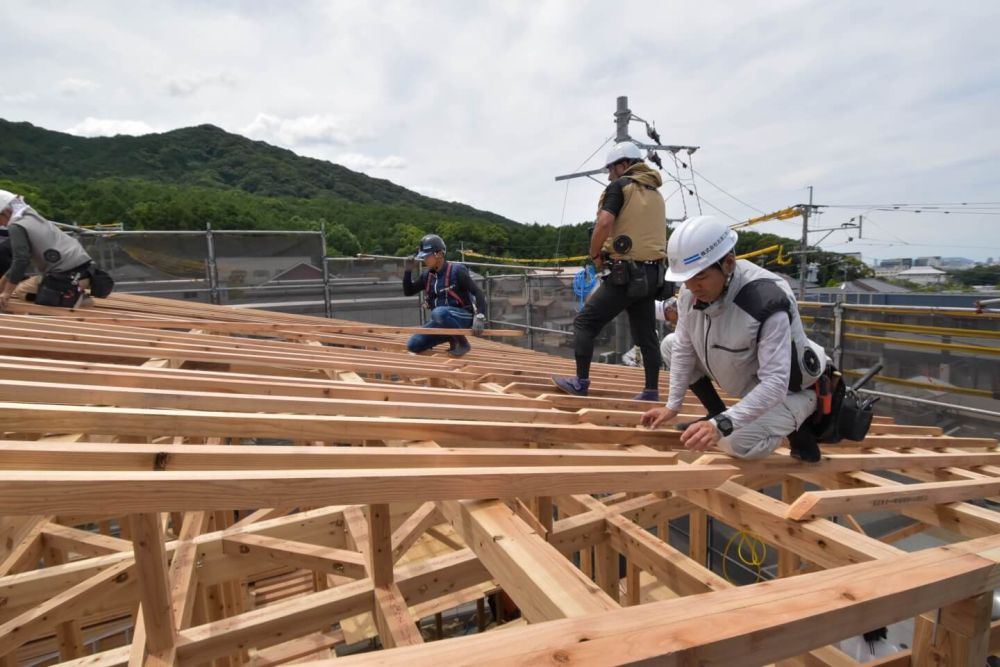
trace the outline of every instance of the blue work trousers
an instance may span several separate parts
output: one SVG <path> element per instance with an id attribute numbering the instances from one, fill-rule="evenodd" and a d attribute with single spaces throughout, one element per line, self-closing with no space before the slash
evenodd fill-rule
<path id="1" fill-rule="evenodd" d="M 473 320 L 473 313 L 463 308 L 444 306 L 433 308 L 430 314 L 430 321 L 425 324 L 423 328 L 438 329 L 464 329 L 471 328 Z M 465 336 L 455 336 L 420 334 L 413 334 L 407 342 L 407 350 L 413 353 L 419 353 L 445 342 L 450 342 L 450 349 L 470 346 L 468 340 Z"/>

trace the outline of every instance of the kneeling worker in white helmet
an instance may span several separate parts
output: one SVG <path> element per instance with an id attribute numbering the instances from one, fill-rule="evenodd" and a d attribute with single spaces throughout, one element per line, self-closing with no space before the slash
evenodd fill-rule
<path id="1" fill-rule="evenodd" d="M 735 256 L 736 232 L 710 215 L 685 220 L 670 237 L 667 250 L 669 266 L 665 280 L 684 283 L 678 298 L 678 325 L 669 351 L 670 387 L 667 405 L 647 411 L 640 420 L 645 427 L 657 428 L 678 416 L 686 390 L 690 387 L 708 411 L 707 416 L 683 427 L 681 443 L 690 450 L 703 451 L 715 446 L 734 456 L 751 459 L 769 456 L 788 436 L 793 456 L 805 461 L 819 461 L 820 453 L 810 422 L 817 404 L 813 385 L 826 369 L 826 352 L 805 335 L 793 293 L 784 278 Z M 712 384 L 713 380 L 727 393 L 741 399 L 728 409 Z"/>

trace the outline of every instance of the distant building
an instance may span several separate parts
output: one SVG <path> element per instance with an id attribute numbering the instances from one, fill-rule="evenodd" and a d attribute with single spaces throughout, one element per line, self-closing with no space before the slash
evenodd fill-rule
<path id="1" fill-rule="evenodd" d="M 908 258 L 898 258 L 900 259 L 882 260 L 874 269 L 875 276 L 879 278 L 893 278 L 901 272 L 912 267 L 912 259 Z"/>
<path id="2" fill-rule="evenodd" d="M 947 270 L 962 270 L 974 267 L 979 263 L 974 260 L 963 257 L 942 257 L 940 265 L 936 268 L 941 268 Z"/>
<path id="3" fill-rule="evenodd" d="M 916 266 L 904 271 L 899 272 L 895 277 L 902 280 L 907 280 L 918 284 L 925 285 L 943 284 L 947 281 L 948 275 L 945 271 L 929 266 Z"/>

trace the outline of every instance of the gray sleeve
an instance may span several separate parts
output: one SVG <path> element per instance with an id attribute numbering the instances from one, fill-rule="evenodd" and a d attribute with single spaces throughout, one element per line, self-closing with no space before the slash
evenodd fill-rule
<path id="1" fill-rule="evenodd" d="M 759 384 L 737 403 L 725 411 L 735 428 L 741 428 L 754 421 L 783 402 L 787 394 L 791 368 L 791 329 L 788 316 L 783 311 L 772 315 L 761 325 L 762 329 L 757 349 Z"/>
<path id="2" fill-rule="evenodd" d="M 681 410 L 684 398 L 694 372 L 696 359 L 694 348 L 687 327 L 687 315 L 678 319 L 671 356 L 669 378 L 670 382 L 668 398 L 666 407 L 677 412 Z"/>
<path id="3" fill-rule="evenodd" d="M 31 249 L 27 234 L 24 229 L 17 225 L 8 225 L 12 257 L 11 265 L 5 277 L 12 283 L 17 284 L 23 280 L 31 263 Z"/>

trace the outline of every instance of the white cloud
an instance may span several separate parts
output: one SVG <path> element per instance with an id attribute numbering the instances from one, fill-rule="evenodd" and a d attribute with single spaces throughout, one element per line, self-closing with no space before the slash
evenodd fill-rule
<path id="1" fill-rule="evenodd" d="M 355 171 L 365 171 L 392 170 L 405 169 L 407 165 L 406 160 L 400 156 L 392 155 L 382 158 L 378 158 L 358 153 L 344 153 L 336 156 L 332 161 Z"/>
<path id="2" fill-rule="evenodd" d="M 34 101 L 36 97 L 35 93 L 28 91 L 21 92 L 8 92 L 0 93 L 0 103 L 7 104 L 24 104 Z"/>
<path id="3" fill-rule="evenodd" d="M 167 79 L 164 85 L 166 92 L 173 97 L 188 97 L 207 87 L 214 87 L 233 88 L 236 84 L 235 77 L 227 73 L 217 73 L 215 74 L 173 77 Z"/>
<path id="4" fill-rule="evenodd" d="M 259 139 L 275 141 L 286 146 L 295 146 L 313 144 L 324 144 L 347 145 L 354 141 L 358 136 L 356 132 L 348 128 L 340 118 L 332 115 L 315 115 L 286 118 L 264 113 L 258 113 L 254 120 L 242 130 L 243 134 Z"/>
<path id="5" fill-rule="evenodd" d="M 606 148 L 585 160 L 614 130 L 615 96 L 627 94 L 633 112 L 655 123 L 665 143 L 699 145 L 694 167 L 718 185 L 765 212 L 802 202 L 812 184 L 819 204 L 949 201 L 1000 201 L 996 175 L 1000 170 L 1000 44 L 986 27 L 1000 22 L 1000 2 L 940 3 L 935 0 L 818 2 L 814 0 L 762 0 L 752 3 L 699 3 L 669 0 L 644 7 L 641 20 L 622 20 L 609 29 L 607 3 L 596 0 L 540 0 L 535 3 L 385 0 L 378 3 L 297 2 L 276 13 L 270 3 L 182 2 L 165 9 L 156 3 L 133 3 L 125 13 L 113 3 L 47 3 L 7 0 L 1 13 L 7 25 L 1 116 L 50 128 L 77 125 L 78 132 L 107 133 L 119 127 L 80 128 L 79 118 L 124 118 L 165 130 L 208 122 L 307 155 L 391 177 L 398 185 L 524 221 L 558 224 L 592 219 L 601 185 L 585 179 L 556 183 L 553 176 L 598 165 Z M 972 257 L 1000 256 L 998 216 L 914 215 L 876 212 L 871 234 L 923 246 L 882 250 L 934 255 L 935 244 L 968 246 Z M 734 217 L 748 218 L 757 213 L 699 179 L 701 196 Z M 67 103 L 49 83 L 82 76 L 101 84 Z M 796 221 L 763 224 L 759 230 L 798 237 Z M 831 208 L 821 226 L 838 225 L 857 211 L 838 217 Z M 667 202 L 671 218 L 683 213 L 680 193 Z M 847 240 L 839 231 L 823 242 L 826 248 Z M 184 49 L 175 47 L 177 34 L 185 34 Z M 686 196 L 689 212 L 698 205 Z"/>
<path id="6" fill-rule="evenodd" d="M 143 121 L 87 117 L 81 122 L 65 130 L 71 134 L 88 137 L 123 135 L 142 135 L 157 132 Z"/>
<path id="7" fill-rule="evenodd" d="M 75 78 L 68 78 L 59 81 L 54 85 L 54 90 L 59 94 L 66 97 L 74 97 L 91 91 L 99 87 L 95 82 L 85 79 Z"/>

